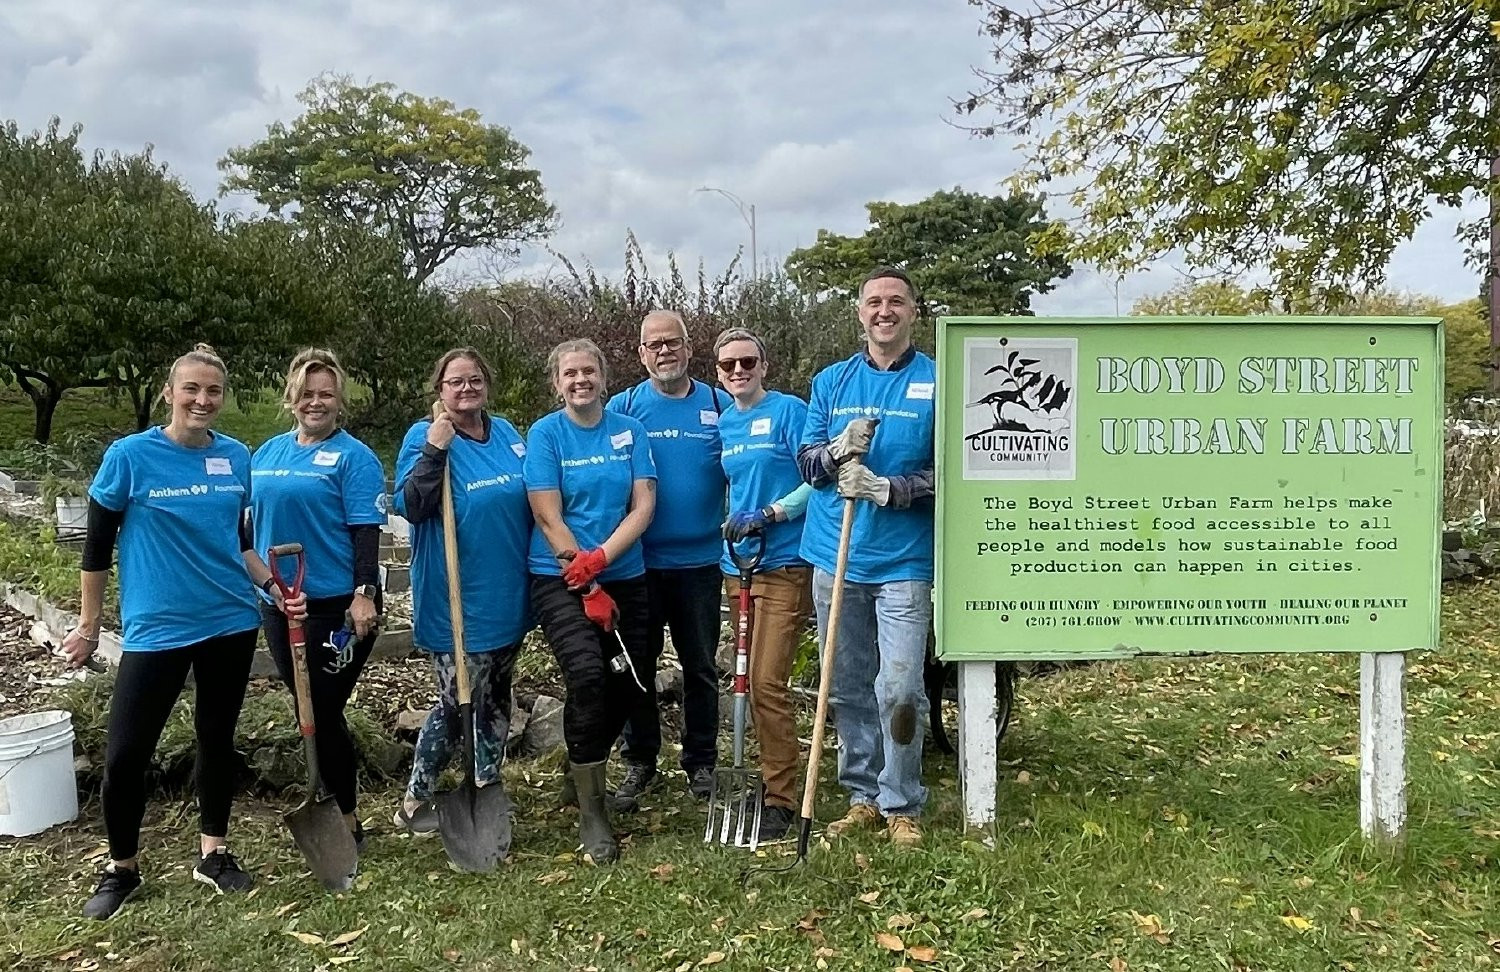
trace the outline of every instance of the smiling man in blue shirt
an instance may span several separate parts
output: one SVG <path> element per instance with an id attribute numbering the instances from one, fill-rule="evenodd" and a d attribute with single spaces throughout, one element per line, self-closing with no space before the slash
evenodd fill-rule
<path id="1" fill-rule="evenodd" d="M 814 566 L 813 591 L 821 642 L 826 635 L 844 499 L 857 499 L 830 692 L 839 739 L 839 781 L 850 794 L 850 812 L 826 829 L 831 836 L 885 824 L 894 846 L 911 847 L 922 841 L 918 820 L 926 801 L 921 759 L 928 707 L 923 681 L 923 665 L 932 610 L 934 515 L 934 423 L 935 363 L 910 341 L 919 306 L 910 278 L 897 268 L 872 271 L 860 287 L 858 314 L 867 341 L 863 350 L 815 375 L 797 463 L 804 479 L 816 488 L 806 512 L 800 555 Z"/>
<path id="2" fill-rule="evenodd" d="M 638 354 L 650 378 L 610 398 L 607 409 L 633 417 L 645 426 L 657 472 L 656 515 L 642 537 L 650 613 L 652 672 L 663 645 L 663 628 L 669 628 L 684 675 L 681 765 L 694 795 L 706 800 L 712 792 L 718 725 L 718 673 L 715 662 L 720 626 L 722 536 L 719 529 L 725 518 L 727 481 L 721 465 L 720 415 L 733 404 L 726 393 L 689 377 L 692 348 L 683 318 L 673 311 L 652 311 L 643 320 Z M 614 797 L 617 810 L 636 810 L 640 793 L 654 780 L 661 742 L 660 719 L 653 679 L 647 678 L 647 691 L 625 727 L 623 754 L 628 770 Z"/>

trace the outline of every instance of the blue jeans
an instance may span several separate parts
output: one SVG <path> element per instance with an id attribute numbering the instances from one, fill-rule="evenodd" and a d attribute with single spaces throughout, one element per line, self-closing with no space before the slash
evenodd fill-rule
<path id="1" fill-rule="evenodd" d="M 849 792 L 851 804 L 867 804 L 888 816 L 920 816 L 928 793 L 922 782 L 922 751 L 929 706 L 924 688 L 923 667 L 932 612 L 930 581 L 910 581 L 864 584 L 845 581 L 830 694 L 840 746 L 838 764 L 839 783 Z M 821 644 L 826 638 L 833 581 L 832 573 L 814 569 L 813 594 Z"/>

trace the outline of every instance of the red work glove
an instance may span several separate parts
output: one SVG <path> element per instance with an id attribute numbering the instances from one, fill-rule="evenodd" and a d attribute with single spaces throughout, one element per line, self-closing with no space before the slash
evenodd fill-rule
<path id="1" fill-rule="evenodd" d="M 569 589 L 579 590 L 588 586 L 608 566 L 605 552 L 602 547 L 576 554 L 564 568 L 562 575 Z"/>
<path id="2" fill-rule="evenodd" d="M 595 585 L 582 596 L 584 611 L 591 622 L 601 627 L 607 632 L 612 632 L 618 619 L 618 609 L 615 602 L 601 586 Z"/>

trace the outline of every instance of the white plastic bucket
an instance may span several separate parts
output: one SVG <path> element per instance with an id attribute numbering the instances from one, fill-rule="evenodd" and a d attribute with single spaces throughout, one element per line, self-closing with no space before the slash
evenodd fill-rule
<path id="1" fill-rule="evenodd" d="M 47 710 L 0 720 L 0 836 L 27 836 L 77 818 L 78 806 L 73 748 L 74 736 L 69 711 Z"/>

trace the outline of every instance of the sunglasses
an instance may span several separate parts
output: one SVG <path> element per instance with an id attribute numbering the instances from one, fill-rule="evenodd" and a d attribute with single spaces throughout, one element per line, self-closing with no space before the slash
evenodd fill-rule
<path id="1" fill-rule="evenodd" d="M 744 356 L 717 360 L 717 365 L 720 371 L 726 374 L 732 373 L 737 365 L 743 370 L 747 372 L 753 371 L 758 365 L 760 361 L 759 356 Z"/>

